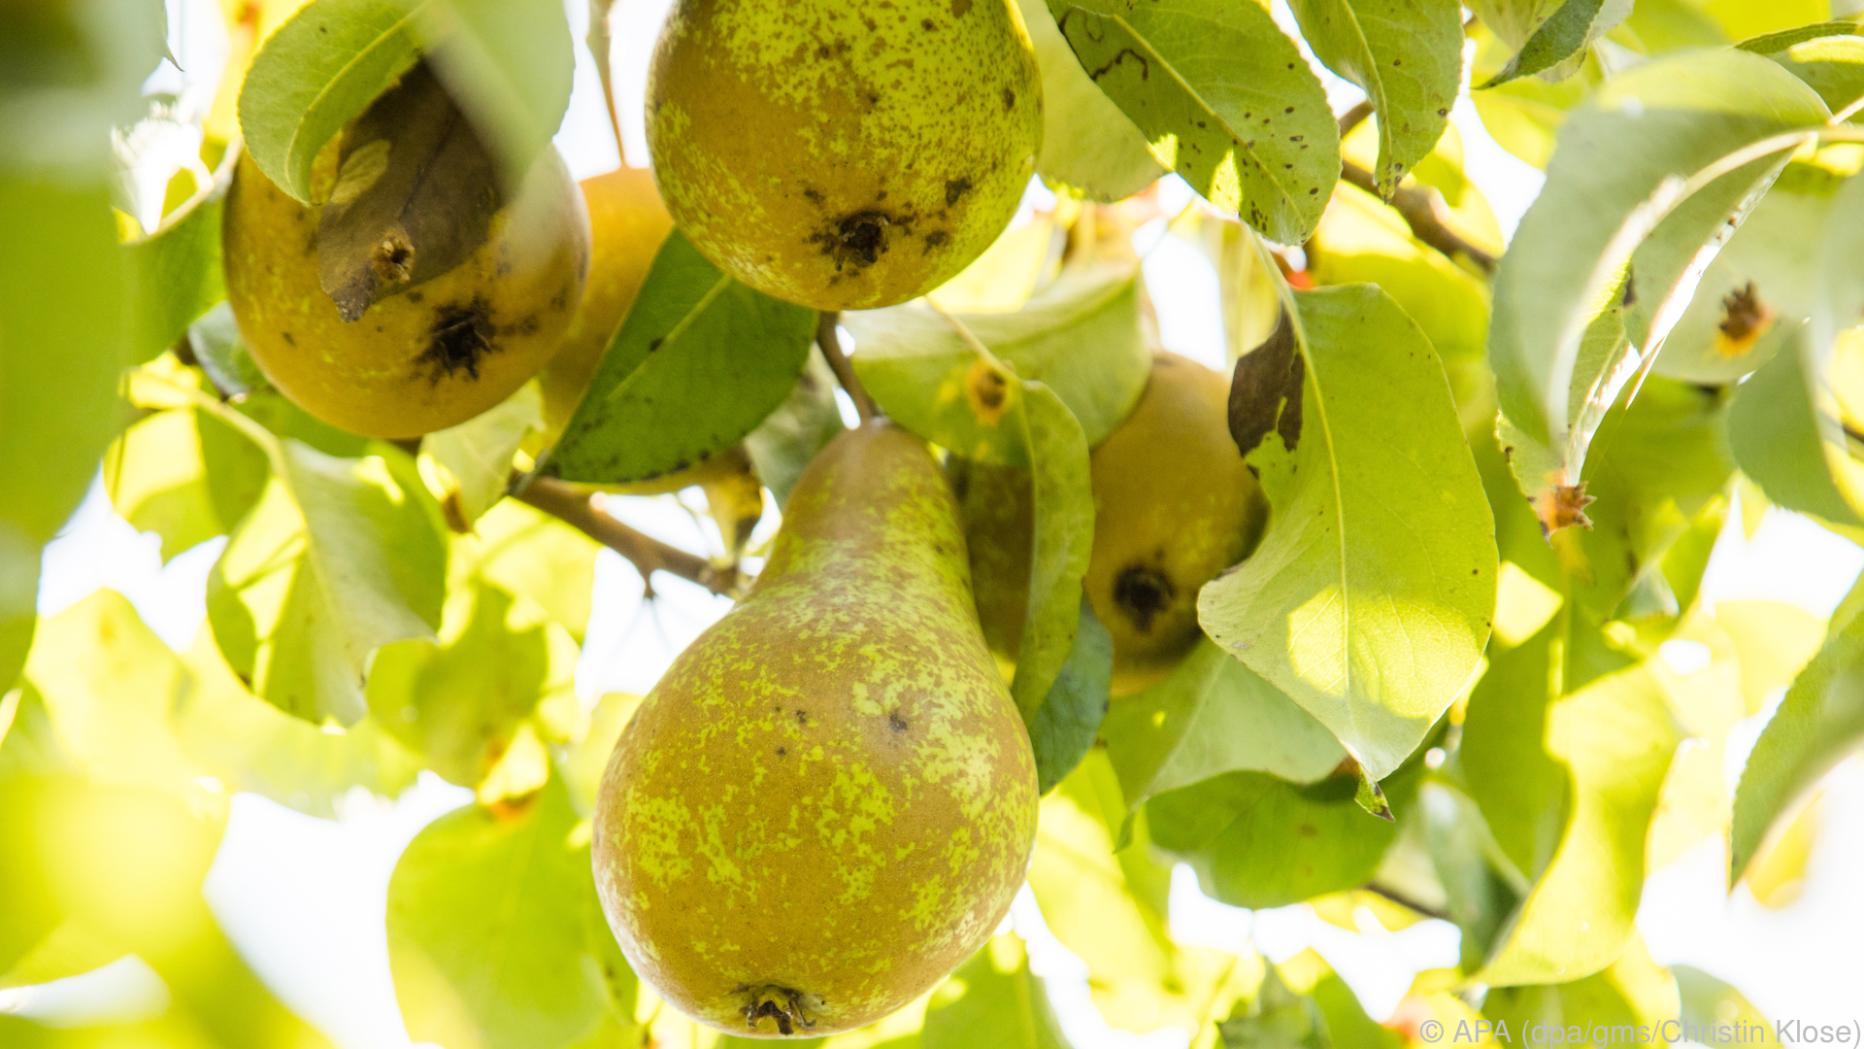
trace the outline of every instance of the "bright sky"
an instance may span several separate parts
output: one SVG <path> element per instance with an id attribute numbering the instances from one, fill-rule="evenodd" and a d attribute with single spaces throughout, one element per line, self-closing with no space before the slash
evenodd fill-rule
<path id="1" fill-rule="evenodd" d="M 208 899 L 236 942 L 289 1003 L 348 1049 L 407 1046 L 389 975 L 383 922 L 387 879 L 403 846 L 427 822 L 470 796 L 430 776 L 393 804 L 356 792 L 335 821 L 314 820 L 252 795 L 235 798 L 231 825 L 208 882 Z M 1821 832 L 1801 900 L 1781 911 L 1764 910 L 1743 889 L 1728 897 L 1722 890 L 1723 846 L 1707 842 L 1653 877 L 1638 922 L 1659 962 L 1694 964 L 1735 983 L 1772 1016 L 1854 1023 L 1858 945 L 1864 942 L 1864 895 L 1855 891 L 1857 871 L 1864 870 L 1864 767 L 1854 760 L 1828 780 Z M 1252 913 L 1209 901 L 1182 867 L 1173 882 L 1172 928 L 1183 940 L 1232 949 L 1251 943 L 1277 961 L 1315 946 L 1353 986 L 1375 1018 L 1388 1014 L 1417 970 L 1454 963 L 1458 934 L 1446 923 L 1426 922 L 1398 934 L 1347 935 L 1300 906 Z M 183 649 L 204 624 L 204 580 L 222 545 L 217 540 L 161 566 L 155 537 L 136 534 L 95 490 L 61 538 L 49 548 L 40 605 L 50 615 L 104 586 L 125 593 L 164 640 Z M 621 559 L 605 552 L 598 563 L 595 607 L 577 683 L 585 695 L 649 689 L 671 657 L 729 605 L 677 580 L 660 582 L 661 600 L 644 607 L 637 578 Z M 1864 552 L 1802 519 L 1774 511 L 1751 540 L 1743 538 L 1734 514 L 1704 585 L 1707 600 L 1773 598 L 1828 615 L 1864 564 Z M 1218 365 L 1224 355 L 1215 273 L 1200 254 L 1176 238 L 1163 238 L 1144 266 L 1168 347 Z M 1138 1038 L 1106 1029 L 1088 1001 L 1081 965 L 1047 935 L 1026 892 L 1013 913 L 1015 927 L 1031 940 L 1034 965 L 1049 978 L 1069 1033 L 1081 1047 L 1183 1046 L 1181 1034 Z M 0 992 L 0 1009 L 67 1017 L 94 1012 L 97 1001 L 123 999 L 146 1009 L 159 1001 L 160 987 L 133 963 L 37 992 Z M 182 106 L 206 104 L 224 53 L 217 0 L 170 0 L 174 55 L 204 83 L 166 70 L 157 85 L 184 92 Z M 1540 174 L 1495 146 L 1465 100 L 1453 112 L 1475 178 L 1510 231 L 1539 187 Z M 580 51 L 573 98 L 558 144 L 578 178 L 614 167 L 616 155 L 592 65 Z M 667 0 L 622 2 L 615 32 L 618 81 L 638 84 Z M 627 500 L 622 515 L 643 528 L 695 549 L 709 541 L 693 517 L 668 501 Z M 638 104 L 623 106 L 628 153 L 637 163 L 646 156 Z M 1761 721 L 1755 718 L 1729 760 L 1732 780 Z M 1357 99 L 1354 88 L 1331 81 L 1337 110 Z M 588 5 L 568 3 L 579 41 Z M 1168 190 L 1168 205 L 1192 199 L 1180 183 Z M 1664 651 L 1686 665 L 1690 652 Z"/>

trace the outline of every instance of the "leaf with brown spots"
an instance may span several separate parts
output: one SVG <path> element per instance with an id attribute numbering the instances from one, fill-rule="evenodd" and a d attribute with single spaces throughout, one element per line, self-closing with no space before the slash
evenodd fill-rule
<path id="1" fill-rule="evenodd" d="M 1299 352 L 1289 315 L 1284 307 L 1275 329 L 1262 344 L 1237 360 L 1229 398 L 1229 428 L 1241 454 L 1248 456 L 1270 432 L 1278 433 L 1285 447 L 1292 449 L 1298 444 L 1301 427 L 1301 407 L 1305 365 Z"/>

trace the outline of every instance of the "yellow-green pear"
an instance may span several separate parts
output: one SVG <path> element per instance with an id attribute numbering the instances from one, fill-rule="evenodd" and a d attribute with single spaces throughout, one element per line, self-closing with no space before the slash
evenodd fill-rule
<path id="1" fill-rule="evenodd" d="M 1128 417 L 1091 453 L 1091 478 L 1096 510 L 1094 542 L 1084 588 L 1096 616 L 1108 629 L 1114 648 L 1117 693 L 1131 691 L 1158 678 L 1186 652 L 1198 634 L 1196 599 L 1200 587 L 1251 552 L 1267 520 L 1268 504 L 1229 433 L 1227 419 L 1228 382 L 1222 374 L 1175 354 L 1156 354 L 1145 392 Z M 1033 523 L 1025 471 L 964 463 L 951 474 L 961 502 L 982 624 L 992 649 L 1013 659 L 1023 632 Z"/>
<path id="2" fill-rule="evenodd" d="M 815 459 L 794 489 L 766 568 L 742 602 L 683 652 L 639 708 L 616 746 L 602 785 L 594 823 L 593 863 L 600 899 L 627 959 L 669 1002 L 700 1021 L 744 1036 L 825 1035 L 872 1022 L 926 992 L 986 941 L 1026 875 L 1038 804 L 1034 762 L 1023 724 L 985 646 L 972 601 L 963 536 L 949 488 L 924 443 L 887 423 L 870 423 L 837 437 Z"/>
<path id="3" fill-rule="evenodd" d="M 824 310 L 880 307 L 904 301 L 942 284 L 983 252 L 1013 216 L 1034 169 L 1042 125 L 1039 73 L 1026 27 L 1013 0 L 897 0 L 879 5 L 832 0 L 677 0 L 656 49 L 647 97 L 647 135 L 657 181 L 677 225 L 707 258 L 741 282 L 777 297 Z"/>

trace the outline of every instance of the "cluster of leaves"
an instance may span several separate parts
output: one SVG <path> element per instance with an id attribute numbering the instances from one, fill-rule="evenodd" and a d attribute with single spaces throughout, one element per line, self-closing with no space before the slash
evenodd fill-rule
<path id="1" fill-rule="evenodd" d="M 1611 1025 L 1752 1010 L 1710 976 L 1653 964 L 1632 926 L 1648 865 L 1723 833 L 1738 877 L 1807 787 L 1864 738 L 1864 589 L 1826 625 L 1782 606 L 1696 599 L 1726 516 L 1780 506 L 1864 540 L 1863 179 L 1864 31 L 1819 0 L 1494 0 L 1446 1 L 1292 0 L 1307 49 L 1368 101 L 1342 121 L 1297 43 L 1263 6 L 1225 0 L 1021 0 L 1043 71 L 1047 133 L 1039 168 L 1060 199 L 925 302 L 841 318 L 859 380 L 889 417 L 959 457 L 1029 470 L 1035 526 L 1028 618 L 1013 683 L 1048 789 L 1030 884 L 1049 928 L 1084 963 L 1101 1018 L 1127 1030 L 1182 1029 L 1201 1045 L 1401 1046 L 1428 1020 L 1563 1018 Z M 169 985 L 168 1009 L 127 1032 L 172 1045 L 319 1045 L 225 942 L 199 894 L 235 790 L 322 816 L 355 787 L 392 797 L 427 769 L 477 795 L 413 841 L 389 885 L 388 932 L 396 990 L 412 1036 L 448 1045 L 595 1046 L 702 1037 L 636 983 L 603 926 L 588 877 L 587 813 L 630 697 L 580 703 L 570 677 L 587 622 L 596 545 L 578 530 L 505 496 L 514 459 L 567 482 L 637 483 L 742 445 L 777 501 L 840 422 L 822 369 L 808 358 L 816 317 L 741 287 L 671 236 L 562 440 L 541 450 L 536 389 L 413 448 L 333 432 L 265 387 L 220 302 L 219 197 L 236 137 L 277 184 L 303 198 L 320 148 L 423 55 L 507 163 L 521 167 L 547 141 L 567 106 L 573 42 L 559 0 L 330 0 L 227 3 L 233 47 L 197 169 L 127 201 L 107 130 L 151 119 L 139 85 L 163 55 L 162 5 L 73 0 L 0 13 L 9 101 L 0 111 L 0 462 L 0 987 L 42 983 L 135 953 Z M 1131 230 L 1145 219 L 1214 266 L 1235 377 L 1231 429 L 1274 507 L 1261 548 L 1199 595 L 1205 638 L 1164 681 L 1108 707 L 1110 646 L 1080 599 L 1094 519 L 1088 456 L 1140 396 L 1156 336 Z M 1306 902 L 1349 927 L 1367 911 L 1392 928 L 1436 914 L 1461 929 L 1460 963 L 1420 978 L 1394 1021 L 1378 1026 L 1316 955 L 1283 962 L 1178 942 L 1166 921 L 1171 868 L 1182 861 L 1212 898 L 1251 908 Z M 39 555 L 98 474 L 116 510 L 173 556 L 220 538 L 202 638 L 178 655 L 109 592 L 38 622 Z M 1018 939 L 1002 935 L 920 1005 L 835 1047 L 1066 1044 Z M 1474 108 L 1497 141 L 1548 177 L 1507 251 L 1447 119 L 1470 83 Z M 1720 772 L 1730 730 L 1787 690 L 1731 797 Z M 125 1033 L 4 1021 L 6 1044 L 91 1045 Z M 1209 204 L 1164 217 L 1149 186 L 1169 170 Z M 1686 675 L 1657 656 L 1670 640 L 1700 644 L 1711 659 Z M 160 219 L 123 240 L 111 209 Z"/>

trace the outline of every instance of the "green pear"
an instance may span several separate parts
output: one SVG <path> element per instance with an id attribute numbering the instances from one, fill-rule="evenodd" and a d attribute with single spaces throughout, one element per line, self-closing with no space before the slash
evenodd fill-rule
<path id="1" fill-rule="evenodd" d="M 1015 214 L 1034 169 L 1042 132 L 1041 80 L 1029 35 L 1013 0 L 895 0 L 875 5 L 836 0 L 677 0 L 656 48 L 647 95 L 647 135 L 656 179 L 675 222 L 698 250 L 732 277 L 768 294 L 822 310 L 882 307 L 922 294 L 952 277 L 984 251 Z"/>
<path id="2" fill-rule="evenodd" d="M 602 785 L 594 825 L 593 862 L 602 906 L 628 960 L 669 1002 L 701 1022 L 749 1036 L 820 1035 L 871 1023 L 930 989 L 990 937 L 1024 878 L 1033 845 L 1038 797 L 1033 757 L 1023 724 L 986 648 L 973 603 L 965 545 L 951 493 L 924 443 L 882 421 L 841 434 L 816 457 L 793 491 L 767 565 L 744 600 L 684 651 L 640 707 L 616 746 Z"/>

